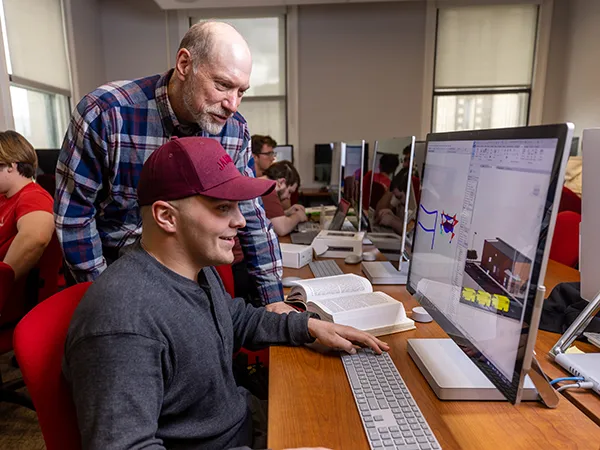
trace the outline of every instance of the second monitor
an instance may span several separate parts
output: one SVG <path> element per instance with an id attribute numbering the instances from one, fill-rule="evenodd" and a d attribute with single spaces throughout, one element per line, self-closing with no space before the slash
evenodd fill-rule
<path id="1" fill-rule="evenodd" d="M 413 176 L 414 136 L 376 141 L 372 169 L 366 174 L 363 184 L 363 208 L 368 211 L 367 229 L 369 233 L 367 236 L 373 244 L 389 261 L 386 262 L 363 263 L 363 271 L 373 284 L 406 284 L 408 259 L 411 240 L 409 235 L 414 228 L 417 205 L 414 188 L 419 189 L 418 177 Z"/>

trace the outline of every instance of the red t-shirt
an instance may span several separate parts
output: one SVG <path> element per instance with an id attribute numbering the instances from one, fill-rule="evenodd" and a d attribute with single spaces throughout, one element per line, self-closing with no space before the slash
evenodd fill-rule
<path id="1" fill-rule="evenodd" d="M 53 213 L 53 199 L 45 190 L 35 183 L 28 184 L 15 194 L 9 198 L 4 195 L 0 195 L 0 260 L 4 259 L 9 248 L 13 238 L 17 235 L 17 223 L 20 218 L 29 213 L 37 211 L 45 211 L 51 214 Z"/>
<path id="2" fill-rule="evenodd" d="M 285 213 L 278 196 L 274 189 L 272 192 L 268 194 L 261 197 L 263 202 L 264 207 L 267 218 L 270 220 L 274 218 L 284 216 Z"/>

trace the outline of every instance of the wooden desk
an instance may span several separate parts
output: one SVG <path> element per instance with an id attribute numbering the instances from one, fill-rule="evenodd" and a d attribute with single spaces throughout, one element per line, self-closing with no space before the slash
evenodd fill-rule
<path id="1" fill-rule="evenodd" d="M 599 449 L 600 428 L 567 399 L 561 398 L 558 408 L 551 410 L 536 402 L 525 402 L 516 407 L 507 402 L 458 402 L 440 401 L 407 353 L 407 339 L 414 338 L 447 336 L 436 323 L 423 324 L 417 323 L 417 329 L 383 337 L 391 346 L 391 356 L 437 438 L 444 449 L 506 449 L 510 448 L 529 449 Z M 319 354 L 306 348 L 272 347 L 270 357 L 269 416 L 269 447 L 275 449 L 309 446 L 323 446 L 338 450 L 357 450 L 369 448 L 357 410 L 339 356 Z M 404 286 L 377 286 L 377 288 L 402 301 L 408 311 L 418 304 L 407 292 Z M 567 281 L 574 275 L 552 262 L 548 272 L 547 283 L 549 290 L 560 281 Z M 550 332 L 546 337 L 543 333 L 537 347 L 538 355 L 545 353 L 548 343 L 556 341 Z M 285 276 L 313 277 L 306 265 L 303 269 L 285 269 Z M 360 265 L 350 266 L 336 259 L 346 273 L 360 273 Z M 543 366 L 555 371 L 562 371 L 549 360 L 541 358 Z"/>

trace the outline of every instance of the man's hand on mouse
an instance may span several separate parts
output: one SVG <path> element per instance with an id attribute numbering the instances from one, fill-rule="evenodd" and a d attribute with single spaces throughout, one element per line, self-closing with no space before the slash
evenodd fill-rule
<path id="1" fill-rule="evenodd" d="M 366 332 L 347 326 L 332 323 L 310 318 L 308 321 L 308 327 L 310 335 L 324 345 L 331 348 L 343 350 L 350 354 L 355 354 L 357 348 L 364 347 L 371 348 L 375 353 L 380 354 L 384 351 L 389 351 L 389 345 Z"/>

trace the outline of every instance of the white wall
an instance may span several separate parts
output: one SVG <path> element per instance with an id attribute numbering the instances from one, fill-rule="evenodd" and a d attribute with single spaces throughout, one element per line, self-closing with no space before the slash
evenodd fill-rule
<path id="1" fill-rule="evenodd" d="M 314 144 L 340 140 L 365 139 L 371 143 L 378 138 L 400 137 L 419 133 L 422 107 L 425 24 L 425 3 L 401 2 L 395 3 L 299 6 L 299 59 L 299 168 L 303 185 L 308 186 L 314 183 Z"/>
<path id="2" fill-rule="evenodd" d="M 70 0 L 70 33 L 72 33 L 72 44 L 74 53 L 71 57 L 71 64 L 74 70 L 74 103 L 79 102 L 77 96 L 81 97 L 106 81 L 106 74 L 104 60 L 104 46 L 101 25 L 99 18 L 101 14 L 100 4 L 99 0 Z"/>
<path id="3" fill-rule="evenodd" d="M 600 1 L 580 0 L 555 0 L 555 7 L 549 59 L 547 84 L 544 105 L 544 122 L 572 121 L 575 125 L 575 136 L 581 136 L 582 129 L 600 126 Z"/>
<path id="4" fill-rule="evenodd" d="M 101 23 L 104 46 L 104 58 L 106 69 L 106 77 L 109 81 L 138 78 L 164 72 L 170 68 L 178 46 L 176 13 L 161 10 L 155 2 L 147 0 L 101 0 Z"/>
<path id="5" fill-rule="evenodd" d="M 575 135 L 580 136 L 583 129 L 591 127 L 600 127 L 600 1 L 578 0 L 569 0 L 570 7 L 569 28 L 569 42 L 567 56 L 565 62 L 566 72 L 564 88 L 563 113 L 563 119 L 573 121 L 576 127 Z"/>

